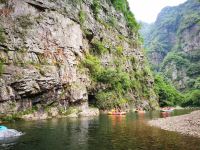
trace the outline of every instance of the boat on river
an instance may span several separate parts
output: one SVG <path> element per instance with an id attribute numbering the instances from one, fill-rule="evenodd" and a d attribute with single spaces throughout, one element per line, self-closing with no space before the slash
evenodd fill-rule
<path id="1" fill-rule="evenodd" d="M 136 110 L 135 112 L 139 114 L 143 114 L 146 113 L 145 110 Z"/>
<path id="2" fill-rule="evenodd" d="M 171 107 L 167 108 L 163 108 L 159 111 L 164 112 L 170 112 L 174 111 L 174 108 L 169 108 Z"/>
<path id="3" fill-rule="evenodd" d="M 110 111 L 109 110 L 108 115 L 126 115 L 126 112 L 118 112 Z"/>

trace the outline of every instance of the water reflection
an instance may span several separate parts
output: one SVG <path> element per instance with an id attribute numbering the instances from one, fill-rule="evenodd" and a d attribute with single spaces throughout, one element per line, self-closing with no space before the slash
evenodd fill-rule
<path id="1" fill-rule="evenodd" d="M 108 118 L 110 120 L 113 127 L 117 126 L 117 124 L 120 124 L 121 126 L 122 122 L 124 122 L 126 120 L 126 116 L 124 115 L 109 115 Z"/>
<path id="2" fill-rule="evenodd" d="M 17 140 L 19 137 L 15 137 L 13 138 L 1 139 L 0 141 L 0 145 L 5 146 L 14 145 Z"/>
<path id="3" fill-rule="evenodd" d="M 178 149 L 191 150 L 200 149 L 200 144 L 199 146 L 200 139 L 181 135 L 177 133 L 165 131 L 158 128 L 147 126 L 147 120 L 154 118 L 165 117 L 159 112 L 147 112 L 146 114 L 142 114 L 130 113 L 125 116 L 113 116 L 101 115 L 100 117 L 92 118 L 83 118 L 75 119 L 77 118 L 67 119 L 68 118 L 28 122 L 17 122 L 14 124 L 9 124 L 9 127 L 13 128 L 18 129 L 26 133 L 26 134 L 15 141 L 7 142 L 11 145 L 0 144 L 0 149 L 15 150 L 81 150 L 109 150 L 113 149 L 118 150 L 134 150 L 140 149 L 147 150 L 162 149 L 167 150 L 174 149 Z M 177 111 L 169 115 L 175 115 L 179 114 L 186 113 L 186 111 Z"/>

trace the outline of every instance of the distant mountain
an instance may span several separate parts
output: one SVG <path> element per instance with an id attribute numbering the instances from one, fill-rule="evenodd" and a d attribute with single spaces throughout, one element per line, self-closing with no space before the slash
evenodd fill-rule
<path id="1" fill-rule="evenodd" d="M 141 33 L 144 38 L 144 44 L 148 58 L 154 71 L 158 72 L 162 72 L 174 85 L 178 90 L 183 91 L 200 89 L 200 0 L 188 0 L 188 1 L 178 6 L 174 7 L 167 7 L 162 10 L 158 16 L 156 22 L 150 25 L 142 22 L 142 26 Z"/>

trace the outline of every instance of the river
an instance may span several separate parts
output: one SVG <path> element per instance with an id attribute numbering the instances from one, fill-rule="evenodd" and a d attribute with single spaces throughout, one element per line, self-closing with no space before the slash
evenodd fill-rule
<path id="1" fill-rule="evenodd" d="M 147 125 L 147 121 L 153 118 L 158 118 L 163 117 L 159 111 L 151 111 L 153 112 L 148 112 L 144 115 L 140 115 L 135 113 L 130 113 L 125 116 L 115 116 L 101 115 L 98 117 L 92 118 L 66 119 L 68 118 L 46 120 L 38 121 L 19 121 L 9 124 L 5 124 L 10 128 L 16 129 L 25 133 L 24 135 L 18 138 L 7 141 L 0 141 L 0 150 L 195 150 L 200 149 L 200 138 L 197 138 L 180 134 L 175 132 L 165 131 L 158 128 Z M 171 114 L 173 116 L 188 113 L 192 110 L 177 110 Z"/>

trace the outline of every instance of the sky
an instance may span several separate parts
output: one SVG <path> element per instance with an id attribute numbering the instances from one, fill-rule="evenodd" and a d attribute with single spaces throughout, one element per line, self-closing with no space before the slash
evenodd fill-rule
<path id="1" fill-rule="evenodd" d="M 134 13 L 136 20 L 145 22 L 150 23 L 156 22 L 155 21 L 157 16 L 161 10 L 163 8 L 167 6 L 175 6 L 185 2 L 187 0 L 128 0 L 129 4 L 130 7 L 132 12 Z"/>

